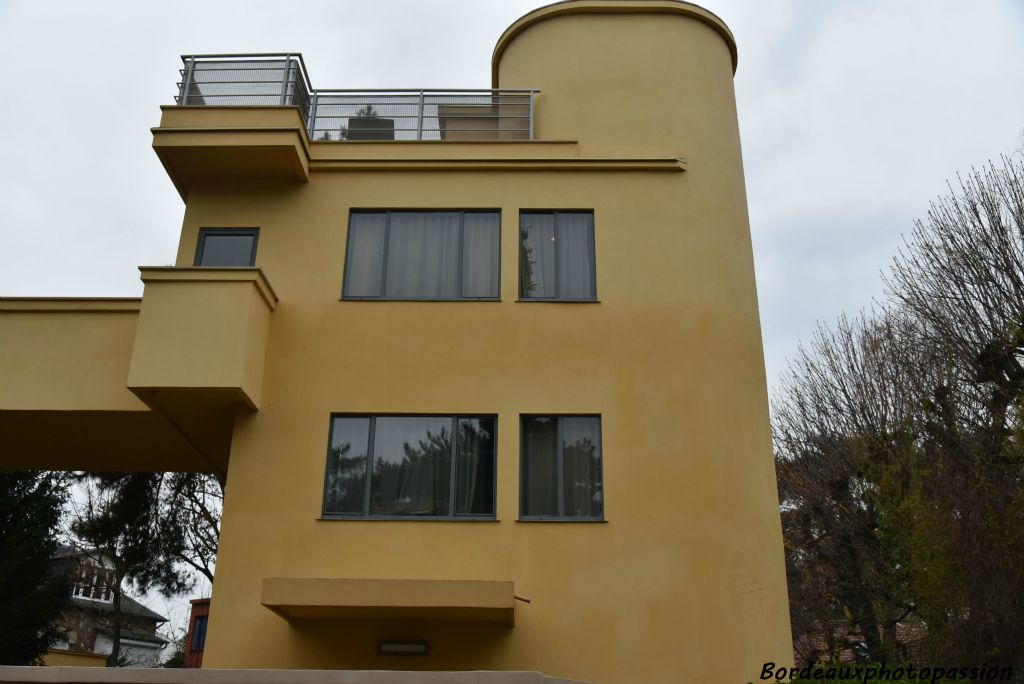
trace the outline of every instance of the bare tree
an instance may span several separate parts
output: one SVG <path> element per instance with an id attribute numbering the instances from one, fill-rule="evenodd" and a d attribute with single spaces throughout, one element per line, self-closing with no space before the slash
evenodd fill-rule
<path id="1" fill-rule="evenodd" d="M 887 278 L 889 308 L 820 329 L 808 347 L 798 350 L 773 402 L 774 428 L 796 643 L 814 643 L 821 653 L 803 653 L 809 659 L 837 654 L 837 649 L 863 642 L 863 658 L 884 659 L 898 653 L 894 627 L 899 620 L 912 619 L 925 626 L 931 655 L 951 664 L 999 663 L 1024 666 L 1024 256 L 1024 160 L 1004 159 L 1001 168 L 993 165 L 971 173 L 931 206 L 927 219 L 916 224 Z M 853 634 L 832 630 L 840 619 L 852 627 Z M 822 638 L 801 641 L 801 636 L 816 631 Z"/>

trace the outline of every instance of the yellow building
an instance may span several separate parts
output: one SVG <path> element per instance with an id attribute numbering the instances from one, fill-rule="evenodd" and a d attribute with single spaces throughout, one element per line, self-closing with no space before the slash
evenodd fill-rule
<path id="1" fill-rule="evenodd" d="M 197 56 L 185 58 L 177 104 L 164 107 L 153 145 L 186 205 L 175 267 L 142 267 L 142 299 L 0 299 L 0 424 L 4 467 L 205 470 L 227 482 L 221 544 L 204 659 L 204 667 L 429 670 L 536 670 L 554 676 L 604 683 L 744 682 L 758 678 L 763 662 L 791 660 L 788 608 L 754 275 L 733 84 L 737 50 L 727 26 L 705 9 L 673 0 L 571 0 L 532 11 L 505 30 L 494 50 L 492 91 L 329 91 L 312 89 L 300 55 Z"/>

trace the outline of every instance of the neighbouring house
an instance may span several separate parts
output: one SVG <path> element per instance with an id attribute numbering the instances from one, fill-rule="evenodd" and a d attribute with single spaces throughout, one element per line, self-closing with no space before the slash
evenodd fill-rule
<path id="1" fill-rule="evenodd" d="M 191 599 L 189 624 L 185 639 L 184 654 L 184 668 L 201 668 L 203 659 L 210 603 L 210 598 Z"/>
<path id="2" fill-rule="evenodd" d="M 61 638 L 50 650 L 43 661 L 48 665 L 67 665 L 104 666 L 113 648 L 114 602 L 114 571 L 101 553 L 64 548 L 56 554 L 58 562 L 68 562 L 74 565 L 71 602 L 60 617 Z M 158 626 L 168 620 L 122 592 L 121 603 L 120 665 L 126 667 L 155 667 L 160 661 L 160 655 L 168 640 L 156 633 Z"/>
<path id="3" fill-rule="evenodd" d="M 504 671 L 488 681 L 527 681 L 513 670 L 608 684 L 752 681 L 766 662 L 792 663 L 786 580 L 749 223 L 733 81 L 737 46 L 727 26 L 708 10 L 676 0 L 568 0 L 534 10 L 513 23 L 496 41 L 487 87 L 476 89 L 316 89 L 299 54 L 186 55 L 169 86 L 152 146 L 185 205 L 174 266 L 142 266 L 142 298 L 12 298 L 0 300 L 0 431 L 4 436 L 2 467 L 116 470 L 189 470 L 215 473 L 226 485 L 222 534 L 203 650 L 203 668 L 449 671 Z M 74 105 L 102 111 L 110 96 Z M 134 188 L 109 187 L 112 202 Z M 394 36 L 376 36 L 374 44 L 398 45 Z"/>

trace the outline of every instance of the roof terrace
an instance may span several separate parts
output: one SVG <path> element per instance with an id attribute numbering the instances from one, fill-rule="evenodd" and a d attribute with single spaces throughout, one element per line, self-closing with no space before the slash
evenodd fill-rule
<path id="1" fill-rule="evenodd" d="M 310 141 L 316 142 L 369 141 L 503 141 L 532 140 L 534 136 L 534 102 L 538 89 L 383 89 L 361 90 L 312 88 L 301 53 L 284 54 L 188 55 L 184 57 L 175 103 L 180 106 L 292 106 L 300 109 Z"/>

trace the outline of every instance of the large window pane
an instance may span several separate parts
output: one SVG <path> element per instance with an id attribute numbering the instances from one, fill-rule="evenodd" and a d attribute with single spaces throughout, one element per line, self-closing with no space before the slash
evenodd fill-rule
<path id="1" fill-rule="evenodd" d="M 379 297 L 382 293 L 383 274 L 385 247 L 385 229 L 387 217 L 385 213 L 355 213 L 351 215 L 346 259 L 345 286 L 345 295 L 355 297 Z"/>
<path id="2" fill-rule="evenodd" d="M 378 417 L 375 426 L 369 510 L 372 515 L 449 516 L 449 497 L 451 473 L 452 419 L 445 417 Z"/>
<path id="3" fill-rule="evenodd" d="M 600 422 L 598 417 L 562 417 L 561 425 L 563 464 L 564 515 L 580 517 L 601 517 L 603 510 L 603 498 L 601 473 Z"/>
<path id="4" fill-rule="evenodd" d="M 522 435 L 523 442 L 522 459 L 522 515 L 527 516 L 559 516 L 558 499 L 558 448 L 556 419 L 552 417 L 532 417 L 524 420 Z"/>
<path id="5" fill-rule="evenodd" d="M 368 298 L 422 300 L 499 299 L 500 212 L 493 211 L 382 211 L 378 212 L 354 212 L 351 216 L 344 296 L 348 298 Z"/>
<path id="6" fill-rule="evenodd" d="M 557 213 L 556 218 L 557 290 L 559 298 L 581 300 L 594 299 L 593 277 L 594 273 L 593 232 L 593 215 L 589 213 Z"/>
<path id="7" fill-rule="evenodd" d="M 437 299 L 453 299 L 459 297 L 459 248 L 460 216 L 455 212 L 393 212 L 390 217 L 385 294 L 388 298 Z"/>
<path id="8" fill-rule="evenodd" d="M 195 262 L 195 266 L 212 267 L 250 267 L 254 265 L 257 231 L 248 229 L 233 230 L 229 229 L 201 229 Z"/>
<path id="9" fill-rule="evenodd" d="M 556 298 L 555 265 L 555 227 L 553 214 L 523 214 L 521 218 L 520 243 L 520 278 L 521 296 L 527 298 Z"/>
<path id="10" fill-rule="evenodd" d="M 364 509 L 365 486 L 370 418 L 338 417 L 332 420 L 331 437 L 325 487 L 325 513 L 342 514 L 361 514 Z"/>
<path id="11" fill-rule="evenodd" d="M 497 298 L 499 294 L 499 252 L 500 216 L 496 213 L 468 212 L 464 216 L 463 259 L 463 273 L 462 296 L 468 298 Z"/>
<path id="12" fill-rule="evenodd" d="M 461 418 L 458 422 L 458 442 L 457 447 L 455 513 L 459 515 L 494 515 L 495 420 L 491 418 Z"/>

